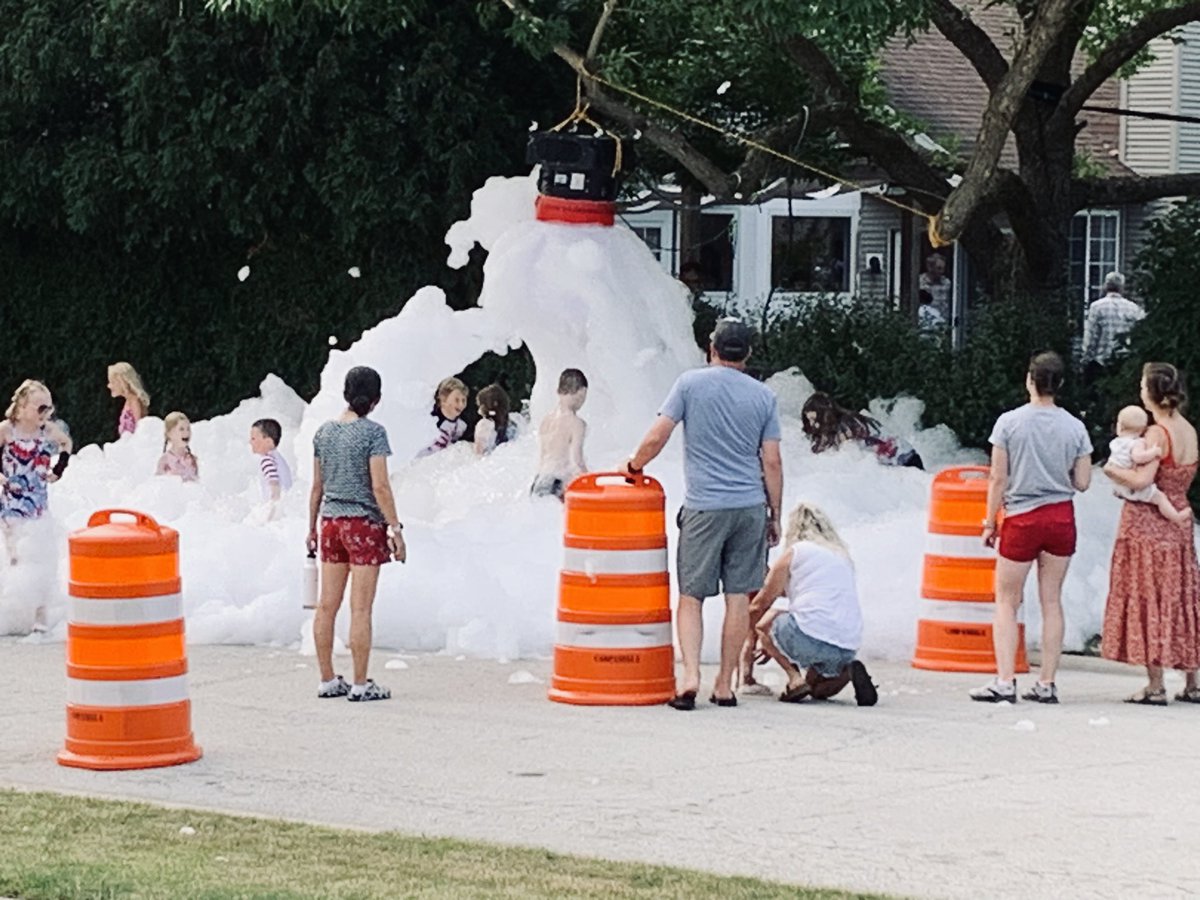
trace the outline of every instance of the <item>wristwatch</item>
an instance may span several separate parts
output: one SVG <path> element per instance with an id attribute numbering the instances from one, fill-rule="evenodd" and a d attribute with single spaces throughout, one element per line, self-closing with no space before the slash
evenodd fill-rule
<path id="1" fill-rule="evenodd" d="M 402 532 L 403 528 L 403 524 L 399 522 L 395 523 L 387 526 L 387 531 L 397 536 Z"/>

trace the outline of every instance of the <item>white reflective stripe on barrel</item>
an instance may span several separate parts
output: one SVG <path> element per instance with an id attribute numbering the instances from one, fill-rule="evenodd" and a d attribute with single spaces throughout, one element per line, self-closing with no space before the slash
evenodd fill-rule
<path id="1" fill-rule="evenodd" d="M 557 622 L 556 644 L 571 647 L 617 649 L 641 649 L 671 645 L 672 641 L 671 623 L 656 623 L 608 625 L 587 625 L 575 623 Z"/>
<path id="2" fill-rule="evenodd" d="M 668 563 L 666 548 L 643 550 L 605 550 L 564 547 L 563 571 L 579 573 L 589 576 L 600 575 L 623 575 L 654 574 L 666 572 Z"/>
<path id="3" fill-rule="evenodd" d="M 112 681 L 102 681 L 68 678 L 68 704 L 79 706 L 108 707 L 144 707 L 181 702 L 188 699 L 187 675 L 155 679 Z"/>
<path id="4" fill-rule="evenodd" d="M 180 593 L 154 597 L 121 599 L 95 599 L 70 597 L 69 623 L 85 625 L 132 625 L 168 622 L 183 618 L 183 601 Z"/>
<path id="5" fill-rule="evenodd" d="M 930 600 L 922 598 L 920 602 L 919 619 L 974 624 L 991 624 L 994 618 L 995 603 L 991 602 Z"/>
<path id="6" fill-rule="evenodd" d="M 996 557 L 996 549 L 983 545 L 982 536 L 951 535 L 932 533 L 928 533 L 926 538 L 925 553 L 930 555 L 953 558 L 978 559 L 987 559 Z"/>

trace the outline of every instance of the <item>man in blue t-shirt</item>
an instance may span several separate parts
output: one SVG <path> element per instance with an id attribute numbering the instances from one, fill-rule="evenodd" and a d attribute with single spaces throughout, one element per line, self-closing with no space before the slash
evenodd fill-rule
<path id="1" fill-rule="evenodd" d="M 677 635 L 683 659 L 683 677 L 671 706 L 683 710 L 693 709 L 699 687 L 703 600 L 723 590 L 726 599 L 720 665 L 710 700 L 720 706 L 736 706 L 731 680 L 748 630 L 748 595 L 762 587 L 765 574 L 767 547 L 778 544 L 782 488 L 781 435 L 775 393 L 745 373 L 754 334 L 751 328 L 736 318 L 721 319 L 711 336 L 710 366 L 681 374 L 664 402 L 656 420 L 622 471 L 636 475 L 663 450 L 677 424 L 684 427 L 686 497 L 678 516 L 677 576 L 680 595 L 677 613 Z"/>

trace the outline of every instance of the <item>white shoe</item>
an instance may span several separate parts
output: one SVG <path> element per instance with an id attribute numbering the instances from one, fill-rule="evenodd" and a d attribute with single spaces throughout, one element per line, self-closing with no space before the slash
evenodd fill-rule
<path id="1" fill-rule="evenodd" d="M 997 678 L 979 688 L 970 691 L 969 695 L 973 701 L 994 703 L 1003 702 L 1015 704 L 1018 698 L 1015 679 L 1008 682 L 1002 681 Z"/>

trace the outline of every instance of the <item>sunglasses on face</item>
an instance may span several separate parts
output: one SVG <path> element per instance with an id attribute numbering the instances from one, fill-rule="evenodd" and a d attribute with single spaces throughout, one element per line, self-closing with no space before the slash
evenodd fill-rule
<path id="1" fill-rule="evenodd" d="M 54 406 L 50 404 L 40 404 L 37 408 L 37 413 L 40 415 L 46 415 L 54 413 Z"/>

